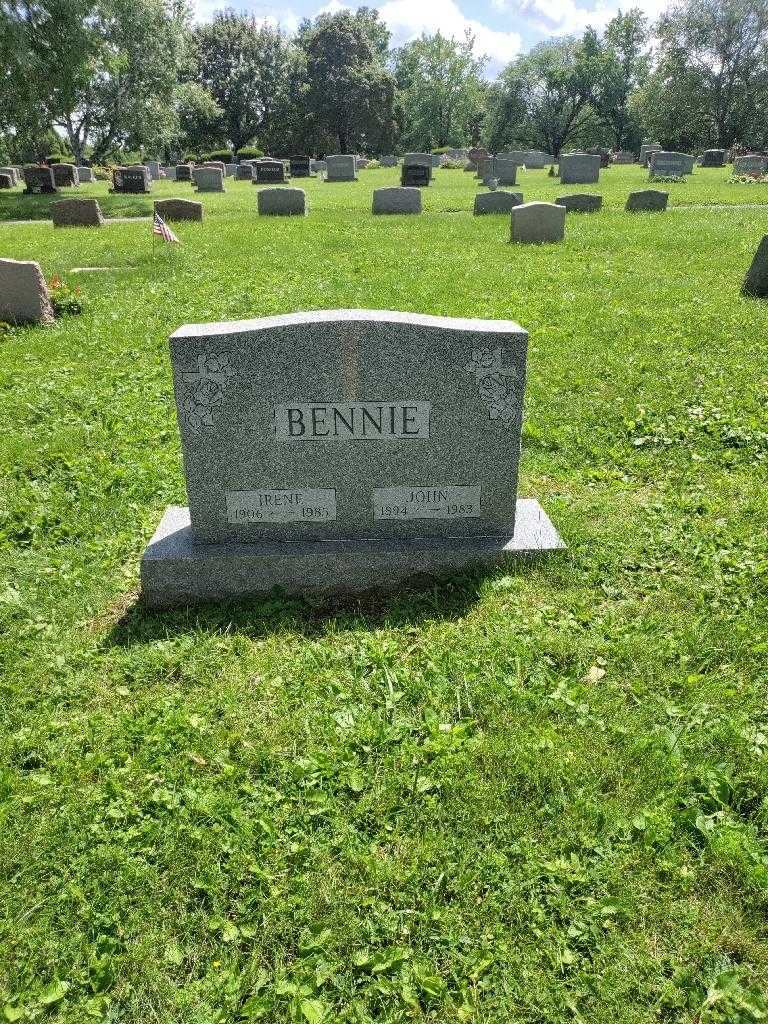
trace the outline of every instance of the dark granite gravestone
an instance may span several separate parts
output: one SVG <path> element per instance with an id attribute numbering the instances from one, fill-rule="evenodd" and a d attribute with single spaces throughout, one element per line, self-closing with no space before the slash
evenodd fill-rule
<path id="1" fill-rule="evenodd" d="M 602 207 L 602 194 L 580 193 L 562 196 L 555 199 L 555 204 L 560 205 L 565 207 L 567 212 L 579 212 L 586 213 L 599 212 Z"/>
<path id="2" fill-rule="evenodd" d="M 151 180 L 148 169 L 142 165 L 133 167 L 118 167 L 113 170 L 113 187 L 111 191 L 115 193 L 138 194 L 149 193 L 151 189 Z"/>
<path id="3" fill-rule="evenodd" d="M 707 168 L 717 168 L 725 166 L 727 154 L 725 150 L 719 149 L 712 149 L 704 151 L 702 155 L 701 162 L 701 166 Z"/>
<path id="4" fill-rule="evenodd" d="M 142 559 L 143 600 L 155 607 L 225 598 L 279 588 L 292 592 L 353 592 L 394 587 L 411 577 L 459 571 L 475 564 L 499 562 L 509 555 L 532 556 L 564 546 L 537 501 L 516 499 L 528 335 L 519 325 L 508 321 L 465 320 L 366 310 L 329 310 L 248 321 L 184 326 L 171 337 L 171 360 L 190 508 L 170 507 Z"/>
<path id="5" fill-rule="evenodd" d="M 11 189 L 14 183 L 13 176 L 9 174 L 0 173 L 0 189 Z"/>
<path id="6" fill-rule="evenodd" d="M 199 202 L 182 198 L 170 198 L 154 201 L 154 210 L 165 221 L 177 221 L 181 220 L 203 222 L 203 205 Z"/>
<path id="7" fill-rule="evenodd" d="M 403 164 L 401 171 L 401 187 L 425 187 L 429 186 L 431 177 L 431 168 L 423 165 L 411 164 Z"/>
<path id="8" fill-rule="evenodd" d="M 290 165 L 290 173 L 291 177 L 306 177 L 310 176 L 310 156 L 292 156 L 289 161 Z"/>
<path id="9" fill-rule="evenodd" d="M 285 166 L 281 160 L 261 159 L 255 163 L 255 183 L 284 183 L 286 179 L 285 174 Z"/>
<path id="10" fill-rule="evenodd" d="M 66 187 L 75 187 L 79 186 L 79 179 L 76 167 L 73 165 L 65 163 L 53 163 L 51 167 L 57 188 Z"/>
<path id="11" fill-rule="evenodd" d="M 24 194 L 28 195 L 47 194 L 52 194 L 59 191 L 55 183 L 53 173 L 50 166 L 40 166 L 26 166 L 24 169 L 25 186 Z"/>
<path id="12" fill-rule="evenodd" d="M 739 175 L 760 177 L 768 173 L 768 156 L 761 154 L 746 154 L 734 158 L 733 165 L 733 175 Z"/>
<path id="13" fill-rule="evenodd" d="M 192 166 L 188 164 L 180 164 L 176 166 L 176 182 L 192 182 Z"/>

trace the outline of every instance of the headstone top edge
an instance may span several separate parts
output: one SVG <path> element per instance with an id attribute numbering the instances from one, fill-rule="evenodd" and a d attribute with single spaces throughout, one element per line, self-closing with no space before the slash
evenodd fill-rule
<path id="1" fill-rule="evenodd" d="M 256 333 L 281 327 L 318 324 L 376 322 L 461 331 L 492 335 L 516 335 L 526 339 L 529 333 L 515 321 L 507 320 L 447 317 L 385 310 L 353 309 L 340 309 L 290 313 L 255 319 L 181 325 L 171 336 L 171 340 L 178 341 Z"/>

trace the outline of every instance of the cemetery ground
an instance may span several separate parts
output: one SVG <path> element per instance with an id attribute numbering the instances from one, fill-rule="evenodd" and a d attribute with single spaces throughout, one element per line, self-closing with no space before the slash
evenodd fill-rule
<path id="1" fill-rule="evenodd" d="M 267 1021 L 683 1022 L 753 1024 L 768 1014 L 768 405 L 768 302 L 741 297 L 739 285 L 768 223 L 767 186 L 727 185 L 725 169 L 701 170 L 670 191 L 668 212 L 630 215 L 622 209 L 628 191 L 648 186 L 642 168 L 612 167 L 596 186 L 561 186 L 544 171 L 520 172 L 516 188 L 528 201 L 580 190 L 605 194 L 603 213 L 568 216 L 564 244 L 511 247 L 508 216 L 472 218 L 475 181 L 464 172 L 437 170 L 420 217 L 371 217 L 371 189 L 397 181 L 397 170 L 363 170 L 353 185 L 301 180 L 311 204 L 307 218 L 256 218 L 256 187 L 228 179 L 224 195 L 202 195 L 204 224 L 174 224 L 183 246 L 152 248 L 148 220 L 68 231 L 43 223 L 0 225 L 1 255 L 33 260 L 82 290 L 84 312 L 45 328 L 13 329 L 0 340 L 0 707 L 0 1019 L 204 1024 Z M 538 564 L 469 575 L 423 590 L 323 608 L 276 596 L 228 605 L 150 614 L 137 601 L 139 556 L 168 503 L 186 503 L 166 339 L 182 323 L 246 318 L 297 310 L 350 306 L 519 321 L 531 335 L 520 495 L 538 498 L 569 546 L 565 554 Z M 185 184 L 155 183 L 152 196 L 108 196 L 104 182 L 69 193 L 98 197 L 106 216 L 149 215 L 153 196 L 193 196 Z M 0 196 L 3 219 L 45 217 L 48 198 L 22 198 L 18 190 Z"/>

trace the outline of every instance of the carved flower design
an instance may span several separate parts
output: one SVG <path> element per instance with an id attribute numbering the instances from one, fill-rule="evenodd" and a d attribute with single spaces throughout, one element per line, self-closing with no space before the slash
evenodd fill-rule
<path id="1" fill-rule="evenodd" d="M 498 352 L 500 355 L 501 350 L 496 350 L 488 348 L 473 349 L 472 358 L 465 368 L 469 372 L 474 373 L 478 378 L 490 371 L 496 366 Z"/>
<path id="2" fill-rule="evenodd" d="M 491 419 L 512 420 L 519 411 L 518 382 L 518 374 L 514 366 L 504 364 L 504 349 L 481 348 L 473 350 L 472 358 L 465 368 L 467 372 L 475 373 L 477 379 L 479 396 L 487 407 Z"/>
<path id="3" fill-rule="evenodd" d="M 213 414 L 221 405 L 224 399 L 224 390 L 230 379 L 236 372 L 232 366 L 228 353 L 212 353 L 200 355 L 197 360 L 197 370 L 183 371 L 182 378 L 190 392 L 181 403 L 186 425 L 196 434 L 204 427 L 214 426 Z"/>

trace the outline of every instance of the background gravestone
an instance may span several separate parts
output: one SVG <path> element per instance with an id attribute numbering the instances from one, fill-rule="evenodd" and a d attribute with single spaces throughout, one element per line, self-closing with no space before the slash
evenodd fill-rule
<path id="1" fill-rule="evenodd" d="M 428 187 L 431 179 L 431 168 L 418 164 L 406 164 L 404 163 L 401 168 L 401 187 L 414 188 Z"/>
<path id="2" fill-rule="evenodd" d="M 701 166 L 707 168 L 717 168 L 725 166 L 726 158 L 727 154 L 725 150 L 719 149 L 710 149 L 703 152 L 701 160 Z"/>
<path id="3" fill-rule="evenodd" d="M 475 196 L 473 214 L 478 215 L 508 213 L 515 207 L 521 205 L 523 201 L 523 194 L 499 190 L 486 193 L 480 193 Z"/>
<path id="4" fill-rule="evenodd" d="M 739 156 L 734 159 L 733 171 L 734 175 L 749 175 L 762 176 L 768 172 L 768 156 L 757 154 L 746 154 L 748 155 Z"/>
<path id="5" fill-rule="evenodd" d="M 285 166 L 282 161 L 278 160 L 265 159 L 256 161 L 255 170 L 256 172 L 254 180 L 258 183 L 280 183 L 285 182 Z"/>
<path id="6" fill-rule="evenodd" d="M 289 161 L 291 177 L 310 177 L 310 156 L 298 156 L 292 156 Z"/>
<path id="7" fill-rule="evenodd" d="M 513 155 L 508 153 L 496 154 L 493 160 L 493 176 L 497 179 L 499 186 L 516 185 L 517 169 L 518 165 Z"/>
<path id="8" fill-rule="evenodd" d="M 465 320 L 362 310 L 333 310 L 230 323 L 189 325 L 171 336 L 171 358 L 190 509 L 169 508 L 141 563 L 144 601 L 157 606 L 257 592 L 278 586 L 288 591 L 355 591 L 396 586 L 403 578 L 497 561 L 516 551 L 531 555 L 563 546 L 537 502 L 516 500 L 528 334 L 510 321 Z"/>
<path id="9" fill-rule="evenodd" d="M 668 201 L 668 193 L 663 191 L 650 189 L 631 192 L 626 203 L 625 209 L 630 212 L 661 212 L 666 210 Z"/>
<path id="10" fill-rule="evenodd" d="M 387 167 L 387 168 L 399 166 L 398 165 L 399 162 L 397 157 L 393 155 L 382 155 L 379 161 L 382 167 Z"/>
<path id="11" fill-rule="evenodd" d="M 53 323 L 54 317 L 46 281 L 37 262 L 0 259 L 0 320 L 13 324 L 36 323 L 44 325 Z"/>
<path id="12" fill-rule="evenodd" d="M 662 150 L 649 153 L 649 169 L 651 177 L 680 177 L 692 174 L 694 167 L 694 156 L 683 153 Z"/>
<path id="13" fill-rule="evenodd" d="M 9 189 L 13 188 L 14 184 L 13 175 L 7 174 L 0 172 L 0 189 Z"/>
<path id="14" fill-rule="evenodd" d="M 589 184 L 598 182 L 601 165 L 601 159 L 598 154 L 561 154 L 560 161 L 560 178 L 562 184 Z"/>
<path id="15" fill-rule="evenodd" d="M 307 212 L 306 194 L 304 189 L 290 187 L 286 188 L 268 188 L 258 191 L 258 215 L 293 215 L 304 216 Z"/>
<path id="16" fill-rule="evenodd" d="M 629 165 L 634 163 L 634 154 L 630 151 L 617 151 L 612 154 L 612 161 L 618 165 Z"/>
<path id="17" fill-rule="evenodd" d="M 188 164 L 176 165 L 176 182 L 192 182 L 192 166 Z"/>
<path id="18" fill-rule="evenodd" d="M 148 160 L 146 164 L 148 170 L 152 181 L 156 181 L 160 180 L 160 165 L 158 161 L 154 160 Z"/>
<path id="19" fill-rule="evenodd" d="M 568 212 L 580 212 L 589 213 L 601 211 L 603 198 L 601 194 L 578 193 L 559 197 L 554 201 L 558 205 L 564 206 Z"/>
<path id="20" fill-rule="evenodd" d="M 54 227 L 99 227 L 103 225 L 104 219 L 98 201 L 93 198 L 73 198 L 60 200 L 51 204 L 50 209 Z"/>
<path id="21" fill-rule="evenodd" d="M 18 185 L 20 180 L 18 172 L 15 166 L 6 166 L 4 167 L 0 166 L 0 174 L 6 175 L 10 176 L 11 180 L 12 186 Z"/>
<path id="22" fill-rule="evenodd" d="M 660 143 L 647 143 L 641 145 L 639 160 L 640 164 L 647 168 L 651 152 L 662 151 L 662 147 Z"/>
<path id="23" fill-rule="evenodd" d="M 562 241 L 564 237 L 566 210 L 563 206 L 544 202 L 527 202 L 512 209 L 511 216 L 511 242 L 520 243 L 546 243 Z"/>
<path id="24" fill-rule="evenodd" d="M 194 168 L 192 173 L 194 186 L 198 192 L 225 192 L 224 179 L 224 174 L 220 167 L 216 166 L 204 166 Z"/>
<path id="25" fill-rule="evenodd" d="M 24 168 L 25 186 L 24 194 L 28 195 L 47 194 L 55 194 L 58 190 L 50 166 L 28 166 Z"/>
<path id="26" fill-rule="evenodd" d="M 91 167 L 83 166 L 77 166 L 78 179 L 80 183 L 88 183 L 90 184 L 95 182 L 95 178 Z"/>
<path id="27" fill-rule="evenodd" d="M 405 153 L 403 160 L 403 169 L 413 167 L 420 167 L 427 169 L 427 184 L 432 180 L 434 167 L 432 153 L 416 152 Z M 407 184 L 404 180 L 401 184 Z"/>
<path id="28" fill-rule="evenodd" d="M 65 163 L 53 163 L 51 167 L 56 185 L 58 187 L 75 187 L 79 186 L 79 180 L 76 169 L 73 165 Z"/>
<path id="29" fill-rule="evenodd" d="M 151 181 L 148 169 L 143 166 L 132 166 L 128 167 L 118 167 L 113 170 L 113 186 L 112 191 L 116 193 L 133 194 L 143 194 L 151 192 Z"/>
<path id="30" fill-rule="evenodd" d="M 254 169 L 252 165 L 248 163 L 240 163 L 237 167 L 235 178 L 238 181 L 253 181 L 254 173 Z"/>
<path id="31" fill-rule="evenodd" d="M 376 215 L 387 214 L 419 214 L 422 210 L 422 199 L 420 189 L 415 187 L 383 187 L 373 190 L 372 214 Z"/>
<path id="32" fill-rule="evenodd" d="M 327 156 L 326 162 L 326 182 L 332 182 L 353 181 L 357 180 L 357 176 L 356 161 L 354 155 L 344 154 Z"/>
<path id="33" fill-rule="evenodd" d="M 203 208 L 202 203 L 182 198 L 170 198 L 154 201 L 154 210 L 165 221 L 176 221 L 181 220 L 203 222 Z"/>

